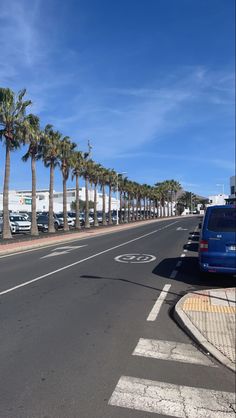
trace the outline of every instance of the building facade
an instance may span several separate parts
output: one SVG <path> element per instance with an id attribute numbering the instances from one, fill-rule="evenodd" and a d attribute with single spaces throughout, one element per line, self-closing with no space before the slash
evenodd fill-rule
<path id="1" fill-rule="evenodd" d="M 18 190 L 20 191 L 10 190 L 9 193 L 9 210 L 13 212 L 31 212 L 31 207 L 32 199 L 30 190 Z M 36 190 L 36 210 L 39 211 L 45 212 L 49 210 L 49 191 L 46 189 Z M 53 202 L 54 208 L 54 212 L 58 213 L 63 211 L 63 193 L 54 191 L 54 197 Z M 72 202 L 76 201 L 76 191 L 73 187 L 73 189 L 67 189 L 67 210 L 70 211 Z M 97 195 L 97 210 L 100 211 L 102 210 L 102 194 L 98 192 Z M 111 209 L 116 211 L 117 205 L 119 207 L 119 201 L 112 197 L 112 204 Z M 85 201 L 85 187 L 79 188 L 80 196 L 81 200 Z M 94 190 L 89 190 L 88 192 L 90 201 L 94 201 Z M 0 211 L 4 210 L 3 209 L 3 195 L 4 194 L 0 193 Z M 105 196 L 106 210 L 108 212 L 109 199 L 108 195 Z"/>

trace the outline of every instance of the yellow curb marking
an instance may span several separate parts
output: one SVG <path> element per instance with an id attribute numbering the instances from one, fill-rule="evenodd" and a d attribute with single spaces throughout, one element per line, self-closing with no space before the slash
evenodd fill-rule
<path id="1" fill-rule="evenodd" d="M 211 312 L 209 313 L 227 313 L 231 314 L 232 313 L 236 313 L 236 307 L 217 305 L 211 305 L 209 299 L 210 298 L 202 298 L 202 299 L 198 297 L 199 298 L 190 298 L 185 301 L 183 305 L 183 310 L 186 311 Z"/>

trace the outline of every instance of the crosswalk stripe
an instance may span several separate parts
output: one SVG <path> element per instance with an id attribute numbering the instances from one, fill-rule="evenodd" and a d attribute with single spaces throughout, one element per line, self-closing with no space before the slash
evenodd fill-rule
<path id="1" fill-rule="evenodd" d="M 183 418 L 191 417 L 192 418 L 235 418 L 234 406 L 235 400 L 235 393 L 217 391 L 199 388 L 195 388 L 181 385 L 176 385 L 162 382 L 136 378 L 127 376 L 122 376 L 119 381 L 109 401 L 109 405 L 149 412 Z"/>
<path id="2" fill-rule="evenodd" d="M 138 343 L 134 351 L 133 350 L 133 355 L 164 360 L 169 360 L 200 365 L 216 367 L 212 361 L 206 356 L 194 347 L 193 345 L 169 341 L 163 341 L 159 340 L 147 339 L 140 338 Z"/>

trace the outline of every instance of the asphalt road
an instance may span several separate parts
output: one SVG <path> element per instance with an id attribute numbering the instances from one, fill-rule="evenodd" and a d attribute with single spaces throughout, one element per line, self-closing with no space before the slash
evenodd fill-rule
<path id="1" fill-rule="evenodd" d="M 233 286 L 233 278 L 200 276 L 197 265 L 198 217 L 180 219 L 171 219 L 112 234 L 94 237 L 0 258 L 0 310 L 1 320 L 0 369 L 1 383 L 0 418 L 143 418 L 155 416 L 159 406 L 151 392 L 163 394 L 161 415 L 194 417 L 191 408 L 197 401 L 197 396 L 207 400 L 215 391 L 219 391 L 227 402 L 227 394 L 235 391 L 234 374 L 199 350 L 173 320 L 173 307 L 183 294 L 189 291 L 207 288 Z M 164 355 L 154 359 L 151 353 L 154 344 L 163 344 L 159 351 Z M 192 406 L 186 407 L 183 387 L 188 387 Z M 165 298 L 159 312 L 155 313 L 156 302 L 161 293 Z M 171 356 L 177 347 L 181 352 L 182 360 Z M 129 393 L 137 393 L 135 400 Z M 170 355 L 165 358 L 169 349 Z M 146 401 L 142 400 L 145 393 Z"/>

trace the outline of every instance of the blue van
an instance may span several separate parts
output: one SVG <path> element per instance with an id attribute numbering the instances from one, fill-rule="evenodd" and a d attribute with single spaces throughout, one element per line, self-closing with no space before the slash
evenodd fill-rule
<path id="1" fill-rule="evenodd" d="M 236 274 L 236 206 L 228 205 L 222 206 L 212 206 L 207 208 L 204 218 L 202 228 L 199 245 L 199 262 L 200 270 L 206 272 Z"/>

